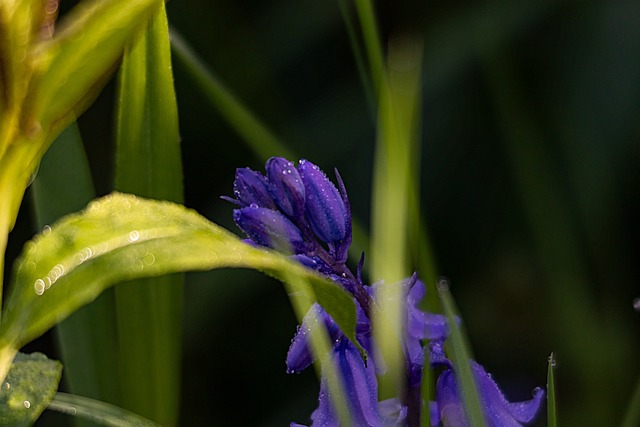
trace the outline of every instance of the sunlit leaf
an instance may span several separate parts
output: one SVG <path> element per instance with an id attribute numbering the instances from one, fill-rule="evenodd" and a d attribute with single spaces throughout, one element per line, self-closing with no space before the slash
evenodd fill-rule
<path id="1" fill-rule="evenodd" d="M 148 200 L 125 194 L 115 193 L 91 202 L 85 211 L 65 217 L 27 243 L 16 264 L 11 289 L 0 328 L 0 343 L 6 347 L 18 348 L 40 335 L 81 306 L 93 300 L 106 288 L 120 282 L 137 278 L 150 277 L 186 270 L 206 270 L 223 267 L 240 267 L 257 269 L 277 278 L 285 280 L 290 277 L 298 277 L 309 282 L 314 295 L 299 295 L 313 301 L 318 301 L 340 326 L 344 333 L 355 343 L 355 306 L 351 297 L 338 286 L 282 255 L 245 244 L 236 236 L 205 219 L 194 211 L 173 203 Z"/>
<path id="2" fill-rule="evenodd" d="M 136 1 L 118 0 L 83 1 L 60 21 L 59 27 L 52 39 L 44 41 L 36 50 L 36 66 L 37 72 L 31 84 L 29 96 L 26 102 L 27 121 L 37 121 L 39 127 L 45 130 L 63 128 L 79 114 L 93 98 L 106 81 L 122 54 L 125 45 L 142 25 L 161 0 L 140 0 Z"/>
<path id="3" fill-rule="evenodd" d="M 7 426 L 29 426 L 39 417 L 54 396 L 61 376 L 62 366 L 59 362 L 51 360 L 39 353 L 27 354 L 18 353 L 7 376 L 0 386 L 0 425 Z"/>

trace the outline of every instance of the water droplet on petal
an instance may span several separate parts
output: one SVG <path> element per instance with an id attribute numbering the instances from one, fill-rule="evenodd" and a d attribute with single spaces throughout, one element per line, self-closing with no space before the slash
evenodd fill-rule
<path id="1" fill-rule="evenodd" d="M 140 236 L 139 232 L 136 230 L 134 230 L 130 232 L 129 236 L 129 240 L 130 242 L 134 242 L 138 240 Z"/>
<path id="2" fill-rule="evenodd" d="M 29 401 L 27 400 L 26 399 L 23 403 L 24 407 L 28 409 L 29 409 L 31 405 Z"/>
<path id="3" fill-rule="evenodd" d="M 52 230 L 50 226 L 49 225 L 45 225 L 42 230 L 42 234 L 44 235 L 48 235 L 50 234 Z"/>
<path id="4" fill-rule="evenodd" d="M 3 388 L 7 390 L 9 390 L 11 388 L 11 384 L 9 382 L 5 382 L 3 385 Z"/>

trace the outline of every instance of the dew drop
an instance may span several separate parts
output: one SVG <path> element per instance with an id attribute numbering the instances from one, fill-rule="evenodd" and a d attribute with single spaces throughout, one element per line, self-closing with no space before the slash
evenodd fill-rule
<path id="1" fill-rule="evenodd" d="M 437 288 L 439 292 L 448 292 L 450 288 L 449 282 L 448 280 L 444 278 L 439 278 L 437 284 Z"/>
<path id="2" fill-rule="evenodd" d="M 633 302 L 633 306 L 636 311 L 640 312 L 640 297 L 636 298 L 635 298 Z"/>
<path id="3" fill-rule="evenodd" d="M 556 360 L 553 353 L 551 353 L 547 360 L 551 367 L 555 367 L 556 365 Z"/>
<path id="4" fill-rule="evenodd" d="M 129 236 L 129 240 L 130 242 L 134 242 L 138 240 L 140 236 L 139 232 L 136 230 L 134 230 L 130 232 Z"/>
<path id="5" fill-rule="evenodd" d="M 45 282 L 41 279 L 37 279 L 34 284 L 34 289 L 37 295 L 42 295 L 44 292 L 46 288 Z"/>
<path id="6" fill-rule="evenodd" d="M 52 230 L 50 226 L 49 225 L 45 225 L 42 230 L 42 234 L 45 235 L 45 236 L 50 234 Z"/>
<path id="7" fill-rule="evenodd" d="M 11 384 L 9 382 L 5 382 L 3 385 L 3 387 L 5 390 L 9 390 L 11 388 Z"/>
<path id="8" fill-rule="evenodd" d="M 31 401 L 25 400 L 23 403 L 24 407 L 28 409 L 29 409 L 31 405 L 30 402 Z"/>
<path id="9" fill-rule="evenodd" d="M 100 209 L 101 205 L 99 201 L 91 201 L 87 207 L 88 211 L 92 212 L 96 212 Z"/>
<path id="10" fill-rule="evenodd" d="M 154 254 L 150 253 L 147 253 L 143 258 L 143 260 L 144 264 L 149 265 L 150 265 L 154 264 L 156 259 Z"/>
<path id="11" fill-rule="evenodd" d="M 34 254 L 37 250 L 37 245 L 32 241 L 30 241 L 25 244 L 25 249 L 26 253 L 30 255 Z"/>

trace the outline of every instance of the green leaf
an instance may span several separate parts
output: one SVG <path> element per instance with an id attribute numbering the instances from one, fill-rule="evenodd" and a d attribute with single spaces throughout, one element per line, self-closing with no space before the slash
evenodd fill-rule
<path id="1" fill-rule="evenodd" d="M 105 293 L 90 305 L 82 308 L 57 325 L 56 332 L 65 368 L 64 377 L 69 389 L 74 393 L 98 399 L 116 402 L 118 382 L 113 380 L 113 373 L 118 365 L 115 358 L 115 312 L 112 293 Z M 77 211 L 85 206 L 95 196 L 90 171 L 77 125 L 73 124 L 58 137 L 43 158 L 36 178 L 30 187 L 35 214 L 35 221 L 39 230 L 66 214 Z M 71 187 L 75 191 L 67 191 Z"/>
<path id="2" fill-rule="evenodd" d="M 181 156 L 177 106 L 173 84 L 167 19 L 163 3 L 161 3 L 141 35 L 126 48 L 119 78 L 119 101 L 118 105 L 116 167 L 115 177 L 116 189 L 141 196 L 178 202 L 183 201 Z M 177 421 L 180 396 L 180 367 L 182 336 L 183 276 L 178 274 L 140 280 L 130 286 L 115 288 L 115 295 L 118 338 L 117 342 L 120 378 L 120 405 L 164 425 L 175 425 Z"/>
<path id="3" fill-rule="evenodd" d="M 144 199 L 125 194 L 113 193 L 90 203 L 85 211 L 65 217 L 27 243 L 15 265 L 13 281 L 0 328 L 0 348 L 19 348 L 40 335 L 83 305 L 92 301 L 106 288 L 122 281 L 190 270 L 207 270 L 224 267 L 239 267 L 256 269 L 282 280 L 293 277 L 308 281 L 313 295 L 303 294 L 299 296 L 320 303 L 339 325 L 347 337 L 355 342 L 356 311 L 352 298 L 336 284 L 280 254 L 245 244 L 236 236 L 181 205 Z"/>
<path id="4" fill-rule="evenodd" d="M 38 72 L 34 76 L 26 103 L 27 122 L 33 121 L 44 130 L 63 128 L 83 111 L 109 77 L 122 53 L 125 45 L 162 1 L 158 0 L 140 0 L 136 1 L 120 0 L 86 0 L 74 8 L 60 23 L 54 37 L 41 43 L 35 50 L 35 67 Z"/>
<path id="5" fill-rule="evenodd" d="M 62 366 L 59 362 L 49 359 L 41 353 L 24 354 L 18 353 L 6 378 L 0 387 L 0 425 L 7 426 L 31 426 L 47 406 L 55 394 L 59 383 L 62 371 Z"/>

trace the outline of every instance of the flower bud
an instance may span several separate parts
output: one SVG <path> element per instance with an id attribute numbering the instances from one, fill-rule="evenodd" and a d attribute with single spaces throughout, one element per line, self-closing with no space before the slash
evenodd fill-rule
<path id="1" fill-rule="evenodd" d="M 258 205 L 256 206 L 272 209 L 277 209 L 269 191 L 267 179 L 260 173 L 247 168 L 237 168 L 234 183 L 234 195 L 242 206 Z"/>
<path id="2" fill-rule="evenodd" d="M 251 240 L 260 245 L 288 252 L 302 253 L 305 248 L 305 243 L 302 235 L 300 231 L 292 222 L 279 212 L 270 209 L 259 207 L 251 206 L 234 210 L 234 221 L 247 235 Z"/>
<path id="3" fill-rule="evenodd" d="M 281 157 L 272 157 L 267 162 L 265 166 L 269 183 L 268 187 L 271 195 L 275 203 L 282 212 L 287 216 L 295 220 L 303 218 L 305 201 L 305 188 L 302 182 L 299 174 L 293 163 Z"/>
<path id="4" fill-rule="evenodd" d="M 327 243 L 331 243 L 338 242 L 344 239 L 347 233 L 348 229 L 349 214 L 342 198 L 335 186 L 317 166 L 310 162 L 305 160 L 300 160 L 298 170 L 305 188 L 306 200 L 306 205 L 305 210 L 308 221 L 315 234 L 323 241 Z"/>

